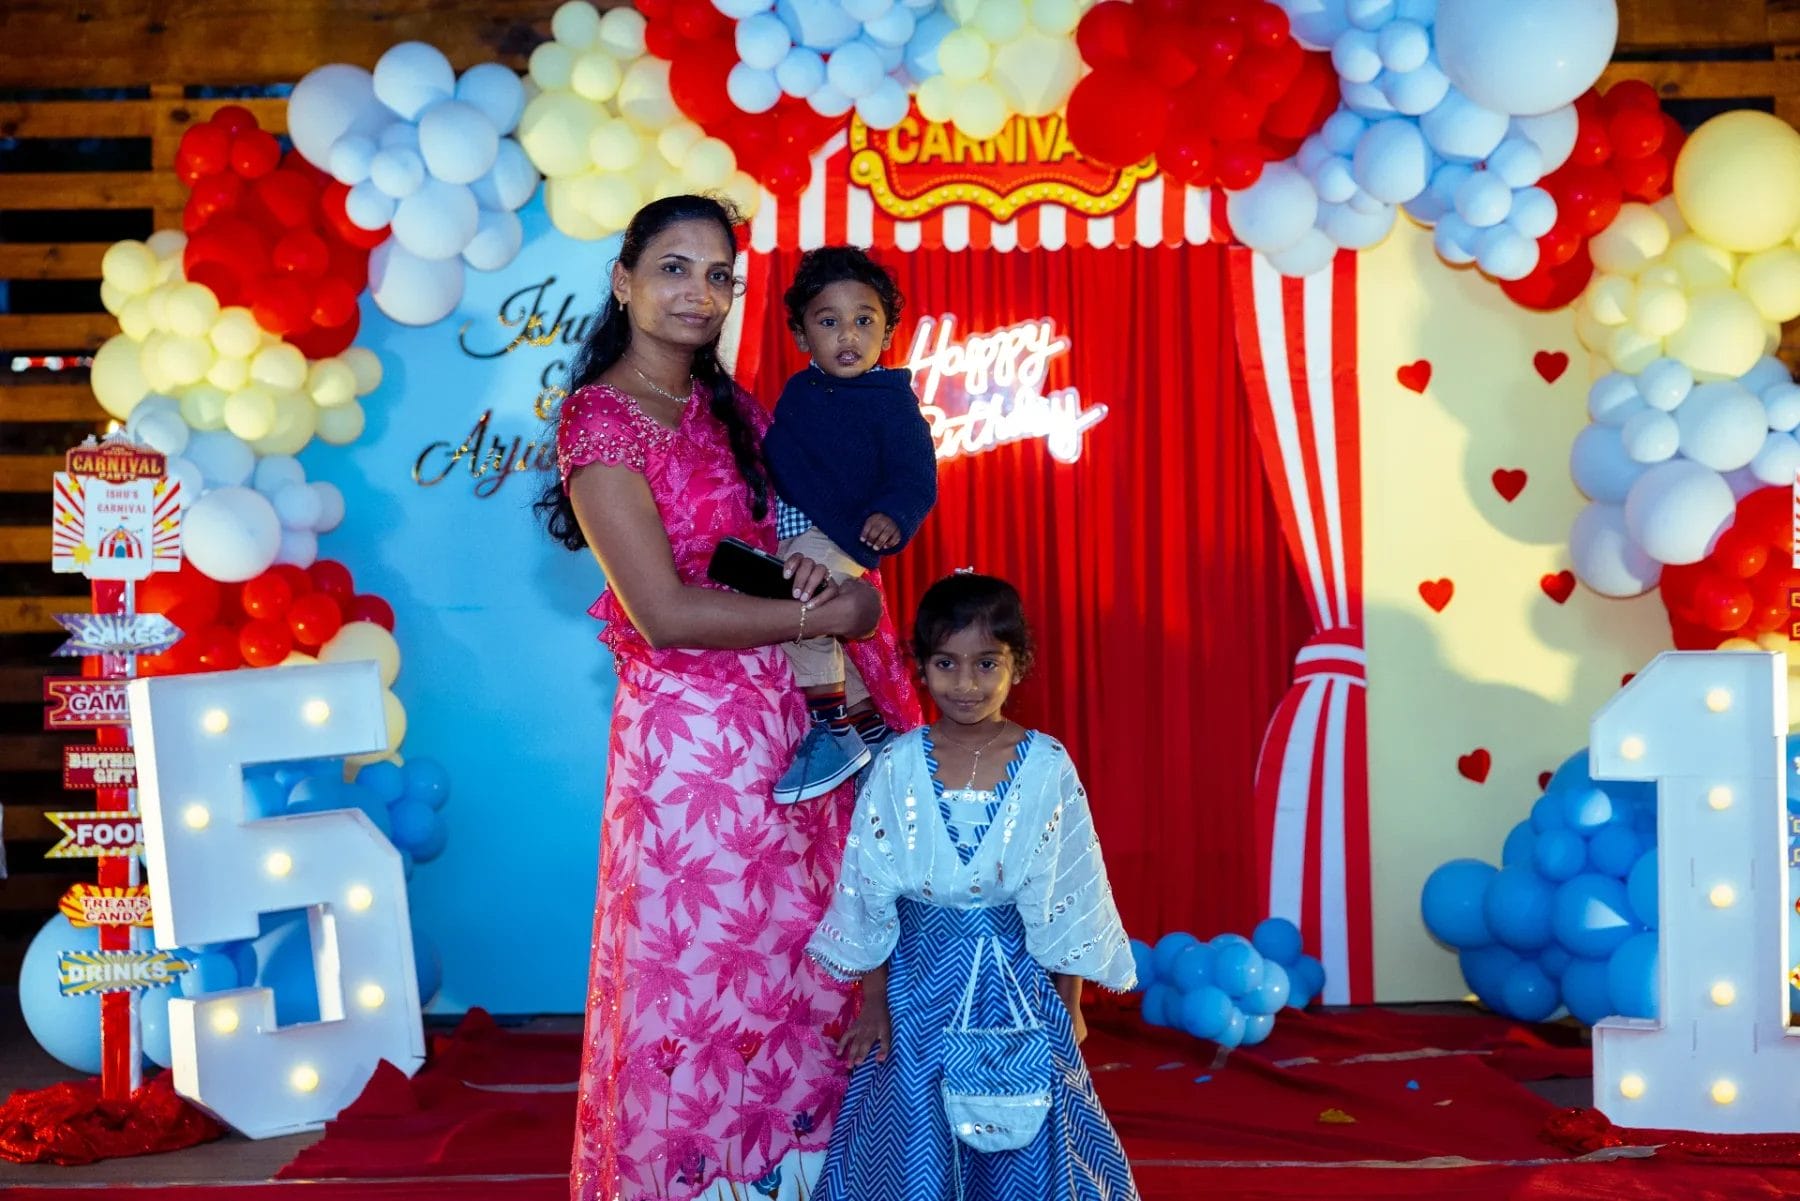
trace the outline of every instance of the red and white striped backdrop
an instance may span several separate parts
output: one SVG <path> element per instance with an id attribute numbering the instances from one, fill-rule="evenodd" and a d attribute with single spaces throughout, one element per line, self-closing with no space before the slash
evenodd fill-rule
<path id="1" fill-rule="evenodd" d="M 1261 256 L 1237 247 L 1230 260 L 1240 355 L 1257 435 L 1289 548 L 1299 571 L 1317 631 L 1297 655 L 1293 683 L 1268 726 L 1255 777 L 1257 847 L 1270 914 L 1294 920 L 1327 969 L 1326 1001 L 1365 1003 L 1373 1000 L 1372 914 L 1362 577 L 1363 528 L 1357 371 L 1356 255 L 1341 252 L 1331 269 L 1303 279 L 1283 278 Z"/>
<path id="2" fill-rule="evenodd" d="M 750 250 L 761 253 L 779 249 L 810 249 L 823 245 L 847 244 L 908 252 L 922 248 L 952 250 L 1054 250 L 1069 246 L 1173 246 L 1229 240 L 1211 191 L 1169 183 L 1159 175 L 1143 181 L 1117 214 L 1090 218 L 1058 205 L 1043 203 L 1022 210 L 1010 221 L 998 222 L 978 207 L 952 204 L 915 221 L 898 220 L 880 211 L 868 191 L 850 182 L 848 136 L 840 132 L 814 155 L 812 183 L 797 199 L 782 201 L 765 191 L 750 226 Z"/>

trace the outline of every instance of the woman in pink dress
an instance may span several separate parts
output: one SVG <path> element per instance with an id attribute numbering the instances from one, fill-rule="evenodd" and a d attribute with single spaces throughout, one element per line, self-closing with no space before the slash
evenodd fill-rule
<path id="1" fill-rule="evenodd" d="M 851 1016 L 852 996 L 812 967 L 803 950 L 831 895 L 848 821 L 849 790 L 790 808 L 773 804 L 770 792 L 807 729 L 804 702 L 778 645 L 806 633 L 865 639 L 850 649 L 887 720 L 898 730 L 918 724 L 919 708 L 875 585 L 828 586 L 809 602 L 752 598 L 712 587 L 705 574 L 714 546 L 728 536 L 773 549 L 772 498 L 759 451 L 766 414 L 733 384 L 716 357 L 719 334 L 736 294 L 734 216 L 710 198 L 680 195 L 645 206 L 627 228 L 602 318 L 577 357 L 557 428 L 560 477 L 539 502 L 553 537 L 571 549 L 592 548 L 608 584 L 593 608 L 619 675 L 612 721 L 571 1193 L 575 1201 L 686 1201 L 695 1197 L 782 1201 L 809 1195 L 846 1079 L 830 1048 Z M 817 563 L 789 560 L 797 599 L 828 579 Z"/>

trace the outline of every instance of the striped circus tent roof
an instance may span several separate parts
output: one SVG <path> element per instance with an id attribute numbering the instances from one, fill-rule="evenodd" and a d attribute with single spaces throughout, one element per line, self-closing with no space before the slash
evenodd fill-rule
<path id="1" fill-rule="evenodd" d="M 869 191 L 851 181 L 849 138 L 841 131 L 813 156 L 811 184 L 796 198 L 782 200 L 765 191 L 750 226 L 750 250 L 765 253 L 778 249 L 811 249 L 822 245 L 847 244 L 906 252 L 921 249 L 969 250 L 1055 250 L 1067 247 L 1167 247 L 1228 241 L 1220 193 L 1173 183 L 1156 174 L 1141 182 L 1117 213 L 1096 218 L 1052 202 L 1034 203 L 1003 223 L 975 205 L 949 204 L 915 220 L 901 220 L 881 211 Z"/>

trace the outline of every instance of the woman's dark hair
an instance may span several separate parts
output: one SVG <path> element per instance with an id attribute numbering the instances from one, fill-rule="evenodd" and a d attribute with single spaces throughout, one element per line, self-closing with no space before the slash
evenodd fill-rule
<path id="1" fill-rule="evenodd" d="M 847 280 L 865 283 L 878 295 L 885 313 L 887 328 L 890 332 L 896 328 L 904 306 L 904 299 L 892 275 L 862 250 L 851 246 L 825 246 L 806 252 L 802 257 L 793 282 L 784 295 L 790 328 L 803 331 L 807 306 L 829 285 Z"/>
<path id="2" fill-rule="evenodd" d="M 719 360 L 716 339 L 695 350 L 691 370 L 710 398 L 710 411 L 726 430 L 734 459 L 748 491 L 753 515 L 759 521 L 768 514 L 768 479 L 755 434 L 739 406 L 735 385 Z M 666 229 L 688 221 L 712 221 L 724 232 L 734 257 L 738 248 L 735 228 L 741 221 L 729 202 L 708 196 L 679 195 L 656 200 L 639 209 L 626 228 L 617 261 L 629 271 L 635 269 L 647 245 Z M 623 357 L 631 341 L 630 315 L 613 294 L 609 283 L 601 317 L 575 356 L 570 373 L 570 394 L 593 383 Z M 548 481 L 533 506 L 553 539 L 572 551 L 587 546 L 559 472 Z"/>
<path id="3" fill-rule="evenodd" d="M 950 637 L 967 628 L 980 627 L 1012 651 L 1015 682 L 1024 678 L 1034 663 L 1034 645 L 1020 594 L 1010 583 L 994 577 L 961 571 L 936 582 L 922 596 L 913 625 L 912 652 L 921 670 L 929 659 Z"/>

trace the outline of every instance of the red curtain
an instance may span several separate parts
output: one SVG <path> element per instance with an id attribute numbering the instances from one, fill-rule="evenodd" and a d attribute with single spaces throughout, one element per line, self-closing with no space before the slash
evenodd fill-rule
<path id="1" fill-rule="evenodd" d="M 918 317 L 955 314 L 958 338 L 1048 316 L 1073 346 L 1053 362 L 1047 388 L 1078 387 L 1084 406 L 1108 405 L 1108 416 L 1087 432 L 1078 462 L 1059 464 L 1035 438 L 940 464 L 940 503 L 914 542 L 887 571 L 903 631 L 925 586 L 959 566 L 1001 576 L 1020 587 L 1039 642 L 1038 670 L 1017 692 L 1011 715 L 1066 742 L 1090 792 L 1108 864 L 1128 929 L 1147 940 L 1172 930 L 1245 932 L 1265 915 L 1253 849 L 1252 775 L 1265 724 L 1287 687 L 1294 652 L 1314 630 L 1273 506 L 1243 391 L 1223 248 L 1073 249 L 1036 254 L 929 251 L 881 256 L 899 280 L 907 305 L 888 363 L 903 364 Z M 788 375 L 805 364 L 786 329 L 779 295 L 792 278 L 799 252 L 752 256 L 739 377 L 752 392 L 771 404 Z"/>

